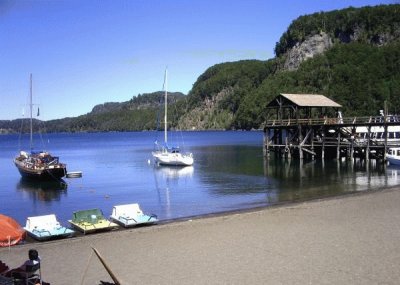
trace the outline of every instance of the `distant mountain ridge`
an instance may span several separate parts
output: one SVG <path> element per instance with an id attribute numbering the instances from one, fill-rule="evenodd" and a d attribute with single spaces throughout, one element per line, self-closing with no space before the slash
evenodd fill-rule
<path id="1" fill-rule="evenodd" d="M 266 108 L 267 103 L 280 93 L 317 93 L 325 95 L 341 104 L 345 115 L 375 115 L 387 101 L 391 113 L 400 113 L 400 4 L 373 6 L 372 7 L 350 8 L 301 16 L 292 22 L 276 44 L 275 49 L 276 57 L 267 61 L 253 60 L 245 60 L 217 64 L 208 68 L 196 81 L 187 96 L 181 93 L 169 93 L 172 114 L 169 124 L 171 128 L 194 130 L 217 129 L 261 129 L 266 119 L 273 115 Z M 120 103 L 112 102 L 96 105 L 90 113 L 78 117 L 47 121 L 46 128 L 49 132 L 114 131 L 155 130 L 162 91 L 135 96 L 129 101 Z M 0 121 L 0 131 L 6 132 L 19 131 L 18 121 Z"/>
<path id="2" fill-rule="evenodd" d="M 120 103 L 116 102 L 107 102 L 103 104 L 96 105 L 89 114 L 96 114 L 108 112 L 112 112 L 120 110 L 136 110 L 150 108 L 158 108 L 163 100 L 164 96 L 164 91 L 158 91 L 158 92 L 139 94 L 128 101 Z M 179 100 L 184 98 L 184 94 L 180 92 L 168 92 L 168 98 L 169 104 L 174 103 Z"/>
<path id="3" fill-rule="evenodd" d="M 157 126 L 157 117 L 162 110 L 161 105 L 164 101 L 164 91 L 158 91 L 158 92 L 139 94 L 128 101 L 124 102 L 109 102 L 97 105 L 89 113 L 77 117 L 60 119 L 43 122 L 34 118 L 33 126 L 35 133 L 40 129 L 45 129 L 46 132 L 87 132 L 110 131 L 130 131 L 155 130 Z M 29 129 L 28 119 L 18 119 L 16 120 L 6 120 L 0 121 L 0 133 L 16 133 L 21 131 L 27 133 Z M 168 105 L 174 105 L 179 101 L 185 99 L 185 95 L 180 92 L 170 92 L 168 95 Z"/>

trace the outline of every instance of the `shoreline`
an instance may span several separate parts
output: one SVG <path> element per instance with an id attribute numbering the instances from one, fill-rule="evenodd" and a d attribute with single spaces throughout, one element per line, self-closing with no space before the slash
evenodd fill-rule
<path id="1" fill-rule="evenodd" d="M 72 227 L 68 227 L 76 232 L 73 237 L 59 238 L 39 241 L 30 236 L 26 232 L 26 237 L 24 243 L 15 246 L 32 245 L 61 241 L 67 239 L 72 239 L 95 235 L 100 235 L 115 232 L 131 230 L 150 227 L 166 225 L 202 219 L 222 217 L 232 215 L 249 213 L 272 209 L 283 207 L 289 207 L 304 203 L 308 203 L 317 202 L 334 199 L 340 199 L 357 195 L 364 195 L 382 191 L 388 191 L 396 188 L 399 186 L 392 186 L 388 187 L 382 187 L 372 190 L 364 190 L 345 193 L 338 195 L 332 194 L 334 195 L 294 201 L 285 201 L 266 206 L 260 206 L 249 208 L 236 209 L 232 210 L 203 214 L 188 216 L 172 219 L 161 220 L 154 224 L 150 225 L 140 225 L 126 228 L 120 225 L 116 229 L 108 230 L 85 234 Z"/>
<path id="2" fill-rule="evenodd" d="M 0 249 L 0 259 L 11 267 L 19 266 L 25 259 L 30 248 L 36 248 L 41 256 L 43 280 L 52 284 L 98 284 L 112 280 L 91 250 L 92 245 L 99 251 L 115 274 L 125 284 L 141 283 L 146 284 L 263 284 L 312 284 L 397 284 L 400 279 L 400 207 L 400 187 L 390 187 L 383 190 L 369 191 L 265 208 L 177 221 L 155 225 L 52 241 L 20 245 L 15 247 Z"/>

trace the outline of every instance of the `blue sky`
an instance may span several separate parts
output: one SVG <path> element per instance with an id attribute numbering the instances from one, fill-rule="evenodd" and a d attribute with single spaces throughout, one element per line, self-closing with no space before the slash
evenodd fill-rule
<path id="1" fill-rule="evenodd" d="M 168 65 L 168 90 L 188 93 L 199 76 L 209 67 L 217 63 L 247 59 L 265 60 L 274 56 L 273 50 L 276 43 L 292 21 L 301 15 L 350 7 L 398 3 L 398 1 L 370 0 L 325 1 L 319 0 L 282 0 L 278 1 L 256 0 L 113 0 L 84 0 L 22 1 L 0 0 L 0 121 L 26 117 L 29 94 L 29 74 L 33 73 L 33 87 L 34 103 L 40 107 L 41 113 L 39 119 L 46 120 L 83 115 L 91 111 L 94 106 L 106 102 L 125 102 L 138 94 L 162 90 L 164 71 Z"/>

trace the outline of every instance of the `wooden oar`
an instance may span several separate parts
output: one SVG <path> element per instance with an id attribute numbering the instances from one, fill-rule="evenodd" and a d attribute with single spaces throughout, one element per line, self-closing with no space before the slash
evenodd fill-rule
<path id="1" fill-rule="evenodd" d="M 109 274 L 113 281 L 114 281 L 115 285 L 121 285 L 121 283 L 112 271 L 98 251 L 93 246 L 92 248 L 93 250 L 105 268 L 106 270 Z"/>

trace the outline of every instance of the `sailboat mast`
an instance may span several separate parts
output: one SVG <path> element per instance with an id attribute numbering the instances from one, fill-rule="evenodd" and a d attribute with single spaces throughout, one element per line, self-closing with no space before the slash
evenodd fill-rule
<path id="1" fill-rule="evenodd" d="M 164 105 L 165 104 L 164 124 L 164 142 L 167 143 L 167 68 L 165 71 L 164 85 L 165 93 Z"/>
<path id="2" fill-rule="evenodd" d="M 32 152 L 33 148 L 33 121 L 32 116 L 33 118 L 32 111 L 33 113 L 32 94 L 32 74 L 30 74 L 30 101 L 29 105 L 30 109 L 30 149 Z"/>

